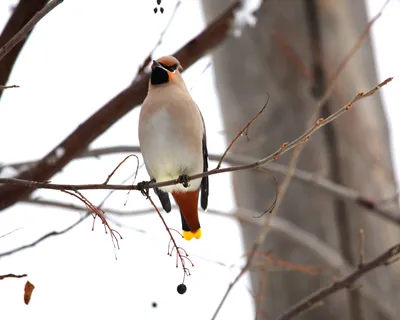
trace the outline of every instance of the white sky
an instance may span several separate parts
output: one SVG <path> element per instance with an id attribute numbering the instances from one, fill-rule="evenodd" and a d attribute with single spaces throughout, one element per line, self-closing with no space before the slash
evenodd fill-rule
<path id="1" fill-rule="evenodd" d="M 36 247 L 0 260 L 0 274 L 15 273 L 28 273 L 28 278 L 36 287 L 29 307 L 23 304 L 23 285 L 27 279 L 12 279 L 0 281 L 0 298 L 3 319 L 36 319 L 105 318 L 110 316 L 120 319 L 172 319 L 190 316 L 191 320 L 210 319 L 228 285 L 239 269 L 218 265 L 215 261 L 228 265 L 241 263 L 243 251 L 240 231 L 235 221 L 201 213 L 203 237 L 200 241 L 179 241 L 189 253 L 195 265 L 191 270 L 192 274 L 185 282 L 189 289 L 185 295 L 177 295 L 176 288 L 182 278 L 182 269 L 175 269 L 175 259 L 167 256 L 168 236 L 159 218 L 153 213 L 137 217 L 126 217 L 121 221 L 126 225 L 147 231 L 142 233 L 126 228 L 115 227 L 124 236 L 115 261 L 111 241 L 98 221 L 93 232 L 91 218 L 67 234 L 47 240 Z M 156 1 L 121 0 L 117 1 L 93 0 L 66 0 L 40 22 L 29 39 L 13 71 L 9 84 L 18 84 L 22 88 L 6 90 L 0 102 L 0 161 L 5 163 L 41 158 L 81 123 L 131 82 L 138 67 L 157 42 L 176 1 L 161 1 L 166 13 L 155 15 L 153 11 Z M 80 214 L 70 211 L 22 204 L 18 204 L 0 214 L 0 235 L 21 228 L 13 234 L 0 239 L 0 252 L 28 243 L 53 230 L 60 230 L 78 220 Z M 397 115 L 396 94 L 398 90 L 400 47 L 395 48 L 389 30 L 399 30 L 399 1 L 392 1 L 382 17 L 373 28 L 380 80 L 392 75 L 396 79 L 382 91 L 392 130 L 392 142 L 396 168 L 398 173 L 400 131 L 393 130 Z M 222 153 L 225 145 L 221 118 L 213 82 L 212 67 L 203 72 L 210 59 L 206 56 L 184 73 L 184 77 L 205 118 L 210 153 Z M 155 52 L 155 57 L 172 53 L 203 29 L 204 24 L 199 1 L 185 0 L 181 6 L 161 45 Z M 51 181 L 66 183 L 101 183 L 124 156 L 120 154 L 94 159 L 74 161 Z M 139 108 L 136 108 L 92 144 L 91 148 L 123 145 L 138 145 L 137 126 Z M 248 278 L 244 278 L 233 291 L 220 314 L 219 319 L 253 319 L 253 310 Z M 211 189 L 209 208 L 228 211 L 235 209 L 228 174 L 210 177 Z M 126 192 L 114 193 L 105 206 L 128 211 L 149 207 L 148 203 L 138 192 L 132 192 L 125 207 Z M 41 191 L 34 194 L 44 198 L 80 204 L 67 195 L 52 191 Z M 4 0 L 0 2 L 0 30 L 8 18 L 10 5 L 17 2 Z M 112 180 L 118 184 L 135 169 L 136 162 L 132 160 Z M 180 229 L 180 217 L 176 210 L 165 216 L 169 226 Z M 100 202 L 107 193 L 101 191 L 83 192 L 95 204 Z M 380 8 L 383 1 L 370 0 L 369 10 L 372 17 Z M 148 178 L 144 170 L 140 170 L 137 182 Z M 157 302 L 157 308 L 152 307 L 152 302 Z"/>

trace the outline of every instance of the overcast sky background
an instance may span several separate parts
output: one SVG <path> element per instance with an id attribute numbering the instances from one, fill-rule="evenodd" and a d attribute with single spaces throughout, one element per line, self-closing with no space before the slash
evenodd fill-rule
<path id="1" fill-rule="evenodd" d="M 182 269 L 175 269 L 175 259 L 167 256 L 168 236 L 160 220 L 154 213 L 134 217 L 128 216 L 120 219 L 128 228 L 115 227 L 124 236 L 115 260 L 111 241 L 98 220 L 92 233 L 92 219 L 88 219 L 66 235 L 49 239 L 36 247 L 0 260 L 0 274 L 15 273 L 28 273 L 28 278 L 36 287 L 29 307 L 23 304 L 23 287 L 26 279 L 11 279 L 0 281 L 1 316 L 5 319 L 68 319 L 72 318 L 165 319 L 189 317 L 193 320 L 210 318 L 227 287 L 240 269 L 229 265 L 241 265 L 243 252 L 239 227 L 234 220 L 201 213 L 203 236 L 201 240 L 187 242 L 176 238 L 189 253 L 195 265 L 185 282 L 188 288 L 186 295 L 178 295 L 175 288 L 182 280 Z M 94 0 L 66 0 L 38 24 L 17 61 L 8 84 L 18 84 L 22 88 L 6 90 L 0 102 L 0 162 L 7 163 L 41 158 L 82 122 L 123 89 L 131 83 L 139 66 L 157 43 L 175 5 L 175 1 L 161 1 L 165 11 L 163 15 L 152 12 L 157 1 L 122 0 L 116 1 Z M 391 129 L 393 157 L 397 176 L 400 162 L 400 132 L 396 121 L 399 117 L 398 99 L 400 72 L 400 47 L 393 44 L 395 30 L 399 30 L 400 5 L 398 1 L 391 1 L 380 20 L 374 25 L 372 32 L 378 68 L 378 81 L 394 75 L 395 80 L 381 91 Z M 53 230 L 60 230 L 75 222 L 81 216 L 78 212 L 24 204 L 18 204 L 0 214 L 0 235 L 19 229 L 10 235 L 0 239 L 0 252 L 28 243 Z M 208 55 L 186 71 L 184 78 L 203 114 L 207 127 L 209 153 L 223 153 L 225 146 L 222 123 L 214 83 L 212 67 L 203 72 L 210 60 Z M 156 49 L 154 58 L 173 53 L 202 30 L 204 25 L 200 2 L 196 0 L 184 0 L 165 36 L 161 46 Z M 99 158 L 73 161 L 51 180 L 56 183 L 101 183 L 125 155 L 120 154 Z M 137 131 L 139 108 L 136 108 L 92 144 L 91 148 L 125 145 L 138 145 Z M 244 277 L 230 295 L 218 319 L 253 319 L 253 309 L 248 278 Z M 211 176 L 209 208 L 229 212 L 235 210 L 229 175 Z M 130 212 L 149 207 L 149 203 L 137 192 L 117 192 L 107 201 L 106 206 Z M 80 202 L 65 194 L 53 191 L 37 191 L 35 196 L 76 204 Z M 118 184 L 136 169 L 136 161 L 132 158 L 111 180 Z M 4 26 L 11 12 L 10 7 L 18 1 L 2 0 L 0 4 L 0 29 Z M 174 209 L 165 218 L 169 226 L 180 230 L 180 216 Z M 95 204 L 99 203 L 108 192 L 88 191 L 83 194 Z M 369 0 L 368 7 L 371 18 L 379 11 L 384 1 Z M 142 168 L 136 181 L 147 180 L 147 173 Z M 244 125 L 250 119 L 243 119 Z"/>

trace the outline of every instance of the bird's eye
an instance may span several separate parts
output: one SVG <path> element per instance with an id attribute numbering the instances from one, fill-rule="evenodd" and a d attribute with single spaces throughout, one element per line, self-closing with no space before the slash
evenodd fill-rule
<path id="1" fill-rule="evenodd" d="M 164 65 L 166 64 L 160 63 L 159 63 L 163 68 L 171 72 L 176 72 L 174 71 L 178 69 L 178 64 L 176 64 L 169 66 Z"/>
<path id="2" fill-rule="evenodd" d="M 178 64 L 174 64 L 174 65 L 168 67 L 167 69 L 172 72 L 173 72 L 178 68 Z"/>

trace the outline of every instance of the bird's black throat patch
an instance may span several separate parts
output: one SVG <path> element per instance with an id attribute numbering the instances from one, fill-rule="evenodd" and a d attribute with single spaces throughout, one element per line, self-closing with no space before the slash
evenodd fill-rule
<path id="1" fill-rule="evenodd" d="M 163 84 L 168 82 L 169 80 L 169 76 L 167 71 L 161 68 L 160 68 L 157 67 L 152 70 L 151 79 L 151 84 L 154 85 Z"/>

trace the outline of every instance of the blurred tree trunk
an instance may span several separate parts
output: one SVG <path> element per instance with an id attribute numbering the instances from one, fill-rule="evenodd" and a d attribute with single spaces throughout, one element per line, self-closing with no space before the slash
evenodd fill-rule
<path id="1" fill-rule="evenodd" d="M 368 22 L 364 0 L 268 0 L 258 13 L 258 22 L 255 28 L 247 28 L 240 38 L 230 38 L 214 52 L 213 57 L 218 92 L 228 141 L 261 109 L 269 94 L 270 100 L 266 111 L 249 130 L 249 142 L 244 138 L 235 145 L 232 154 L 250 154 L 258 158 L 265 156 L 276 150 L 284 142 L 298 137 L 303 131 L 338 64 L 363 32 Z M 298 162 L 298 167 L 322 175 L 359 191 L 363 194 L 378 199 L 393 195 L 396 190 L 390 156 L 388 131 L 379 94 L 363 101 L 338 120 L 319 131 L 305 146 Z M 293 181 L 277 214 L 316 236 L 337 250 L 351 264 L 357 267 L 359 256 L 359 228 L 365 228 L 365 258 L 369 261 L 400 240 L 399 229 L 353 204 L 337 200 L 297 181 Z M 399 298 L 400 294 L 399 267 L 395 265 L 372 272 L 366 279 L 373 289 L 377 301 L 360 288 L 335 294 L 320 306 L 299 317 L 299 319 L 320 319 L 361 320 L 392 319 L 385 310 L 400 315 Z M 273 320 L 291 305 L 332 280 L 329 275 L 311 276 L 297 272 L 282 271 L 268 273 L 262 309 Z M 341 74 L 331 98 L 321 109 L 320 116 L 324 117 L 342 106 L 361 90 L 368 90 L 378 83 L 371 44 L 368 39 Z M 274 198 L 275 184 L 269 176 L 259 172 L 248 171 L 235 173 L 233 180 L 237 206 L 263 212 Z M 281 232 L 269 231 L 263 250 L 270 250 L 281 259 L 297 264 L 320 266 L 327 263 L 310 250 Z M 210 21 L 230 4 L 230 0 L 203 0 L 206 21 Z M 249 250 L 258 231 L 254 226 L 242 225 L 245 245 Z M 259 274 L 252 272 L 253 292 L 257 292 Z M 291 156 L 289 152 L 278 161 L 288 164 Z"/>

